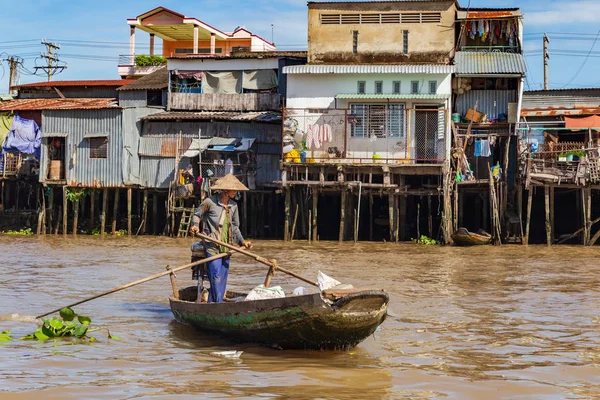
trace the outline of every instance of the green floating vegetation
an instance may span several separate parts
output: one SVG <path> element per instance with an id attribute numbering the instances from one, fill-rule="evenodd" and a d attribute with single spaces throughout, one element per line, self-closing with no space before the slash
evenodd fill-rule
<path id="1" fill-rule="evenodd" d="M 13 230 L 4 231 L 0 232 L 0 233 L 8 235 L 20 235 L 27 236 L 32 235 L 34 234 L 32 230 L 29 228 L 25 228 L 27 229 Z"/>
<path id="2" fill-rule="evenodd" d="M 423 235 L 418 239 L 412 239 L 413 242 L 419 244 L 433 246 L 431 245 L 436 245 L 439 243 L 434 239 L 430 238 L 425 235 Z"/>
<path id="3" fill-rule="evenodd" d="M 66 337 L 73 337 L 94 342 L 98 340 L 93 337 L 87 335 L 96 331 L 105 330 L 108 335 L 108 339 L 116 340 L 120 340 L 120 338 L 111 334 L 107 327 L 90 328 L 91 318 L 82 315 L 78 315 L 70 308 L 67 307 L 60 310 L 60 317 L 54 317 L 47 319 L 42 319 L 43 323 L 36 331 L 20 338 L 22 340 L 35 340 L 44 341 L 50 339 Z"/>
<path id="4" fill-rule="evenodd" d="M 9 330 L 5 330 L 0 333 L 0 342 L 5 342 L 13 340 L 12 336 L 11 338 L 11 333 Z"/>

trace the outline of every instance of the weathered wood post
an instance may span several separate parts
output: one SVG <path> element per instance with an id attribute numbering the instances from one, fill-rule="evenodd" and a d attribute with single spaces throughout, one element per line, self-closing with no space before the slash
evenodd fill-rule
<path id="1" fill-rule="evenodd" d="M 388 203 L 389 231 L 390 229 L 389 236 L 389 240 L 390 242 L 394 242 L 394 231 L 395 233 L 394 224 L 395 220 L 394 215 L 394 196 L 392 192 L 388 192 Z"/>
<path id="2" fill-rule="evenodd" d="M 67 235 L 67 231 L 68 213 L 67 215 L 68 210 L 67 191 L 67 186 L 63 186 L 63 222 L 62 220 L 63 228 L 63 235 Z"/>
<path id="3" fill-rule="evenodd" d="M 48 210 L 49 210 L 47 218 L 47 222 L 49 230 L 49 233 L 52 233 L 53 224 L 54 204 L 54 188 L 53 186 L 49 186 L 50 190 L 48 204 Z"/>
<path id="4" fill-rule="evenodd" d="M 155 193 L 153 193 L 152 202 L 152 206 L 153 210 L 152 215 L 153 234 L 155 235 L 157 234 L 158 224 L 158 195 Z"/>
<path id="5" fill-rule="evenodd" d="M 313 196 L 312 201 L 312 241 L 318 241 L 318 201 L 319 193 L 318 188 L 314 187 L 313 186 L 312 192 Z"/>
<path id="6" fill-rule="evenodd" d="M 77 235 L 78 224 L 79 212 L 79 205 L 80 201 L 79 197 L 76 197 L 73 201 L 73 229 L 72 233 L 74 237 L 75 236 Z"/>
<path id="7" fill-rule="evenodd" d="M 339 235 L 338 239 L 340 243 L 344 241 L 345 233 L 345 226 L 346 210 L 347 194 L 347 190 L 345 186 L 343 186 L 341 190 L 340 212 L 339 231 Z"/>
<path id="8" fill-rule="evenodd" d="M 179 293 L 176 282 L 176 277 L 174 272 L 172 272 L 172 267 L 169 265 L 167 265 L 166 268 L 167 271 L 170 271 L 169 278 L 170 276 L 170 281 L 172 286 L 173 296 L 175 299 L 179 299 Z"/>
<path id="9" fill-rule="evenodd" d="M 587 230 L 586 245 L 590 245 L 592 224 L 591 217 L 592 205 L 591 200 L 592 202 L 591 188 L 587 187 L 589 188 L 584 189 L 586 190 L 586 222 Z"/>
<path id="10" fill-rule="evenodd" d="M 428 227 L 429 237 L 434 239 L 433 226 L 432 204 L 431 196 L 429 195 L 427 196 L 428 214 Z"/>
<path id="11" fill-rule="evenodd" d="M 92 189 L 90 192 L 90 208 L 89 223 L 88 227 L 90 231 L 94 229 L 95 225 L 95 206 L 96 194 L 97 196 L 96 190 Z"/>
<path id="12" fill-rule="evenodd" d="M 528 245 L 529 243 L 530 224 L 531 216 L 532 200 L 533 196 L 534 186 L 530 185 L 528 191 L 528 199 L 526 215 L 526 220 L 525 237 L 523 243 L 524 245 Z"/>
<path id="13" fill-rule="evenodd" d="M 142 226 L 143 224 L 142 230 L 142 234 L 146 234 L 147 229 L 146 228 L 147 224 L 148 198 L 148 191 L 144 189 L 143 196 L 143 206 L 142 210 L 143 216 Z"/>
<path id="14" fill-rule="evenodd" d="M 373 205 L 374 201 L 372 193 L 369 190 L 369 240 L 373 242 L 374 236 L 374 231 L 373 226 L 374 228 L 374 224 L 373 217 L 374 219 L 373 210 Z"/>
<path id="15" fill-rule="evenodd" d="M 128 217 L 127 221 L 128 225 L 127 224 L 128 230 L 128 236 L 132 236 L 132 189 L 128 187 L 127 192 L 127 209 Z"/>
<path id="16" fill-rule="evenodd" d="M 102 197 L 102 206 L 100 220 L 101 218 L 101 228 L 100 233 L 101 237 L 104 237 L 106 224 L 107 207 L 108 199 L 108 189 L 104 187 Z"/>
<path id="17" fill-rule="evenodd" d="M 545 199 L 545 222 L 546 236 L 546 240 L 547 246 L 552 246 L 552 231 L 550 219 L 550 189 L 548 185 L 544 185 Z"/>
<path id="18" fill-rule="evenodd" d="M 113 207 L 113 216 L 112 227 L 111 231 L 113 235 L 116 234 L 118 216 L 119 196 L 119 189 L 117 188 L 116 187 L 115 192 Z"/>
<path id="19" fill-rule="evenodd" d="M 556 187 L 552 186 L 549 188 L 550 192 L 549 191 L 550 199 L 550 217 L 551 233 L 552 243 L 556 237 L 555 232 L 555 188 Z"/>
<path id="20" fill-rule="evenodd" d="M 285 212 L 284 221 L 284 241 L 289 241 L 290 239 L 290 217 L 291 195 L 289 186 L 284 188 L 285 194 L 285 205 L 284 214 Z"/>

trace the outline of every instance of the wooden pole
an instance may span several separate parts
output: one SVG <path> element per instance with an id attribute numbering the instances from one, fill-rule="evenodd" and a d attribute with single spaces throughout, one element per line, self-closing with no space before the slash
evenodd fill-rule
<path id="1" fill-rule="evenodd" d="M 72 231 L 73 237 L 77 235 L 78 226 L 79 208 L 79 202 L 80 202 L 79 198 L 76 198 L 73 202 L 73 233 Z"/>
<path id="2" fill-rule="evenodd" d="M 313 186 L 312 192 L 313 196 L 312 207 L 312 240 L 313 242 L 318 241 L 318 206 L 319 192 L 317 188 Z"/>
<path id="3" fill-rule="evenodd" d="M 428 227 L 429 237 L 434 239 L 433 226 L 432 204 L 431 196 L 427 196 L 428 214 Z"/>
<path id="4" fill-rule="evenodd" d="M 96 194 L 97 196 L 96 190 L 91 189 L 90 194 L 90 207 L 89 224 L 88 226 L 90 231 L 94 229 L 95 225 L 95 206 Z"/>
<path id="5" fill-rule="evenodd" d="M 100 230 L 101 237 L 104 237 L 106 224 L 107 207 L 108 199 L 108 189 L 104 187 L 103 191 L 102 198 L 101 221 L 101 232 Z"/>
<path id="6" fill-rule="evenodd" d="M 68 210 L 67 191 L 67 187 L 63 185 L 63 222 L 62 220 L 63 228 L 63 235 L 67 235 L 67 224 L 68 220 L 67 216 Z"/>
<path id="7" fill-rule="evenodd" d="M 546 240 L 547 246 L 551 246 L 552 244 L 550 214 L 550 189 L 548 185 L 544 185 L 545 196 L 545 222 L 546 236 Z"/>
<path id="8" fill-rule="evenodd" d="M 391 193 L 389 193 L 388 196 L 389 228 L 390 231 L 389 236 L 389 240 L 390 242 L 394 242 L 394 231 L 395 233 L 394 224 L 395 220 L 394 215 L 394 195 Z"/>
<path id="9" fill-rule="evenodd" d="M 592 199 L 592 195 L 591 188 L 586 188 L 586 198 L 587 202 L 586 211 L 586 222 L 587 230 L 586 245 L 590 245 L 591 237 L 591 230 L 592 226 L 591 225 Z"/>
<path id="10" fill-rule="evenodd" d="M 549 188 L 550 192 L 549 194 L 550 196 L 550 216 L 551 236 L 552 242 L 554 242 L 555 236 L 556 238 L 555 229 L 555 187 L 553 186 Z"/>
<path id="11" fill-rule="evenodd" d="M 58 235 L 59 233 L 59 228 L 60 228 L 63 216 L 62 210 L 62 206 L 59 206 L 58 209 L 57 219 L 54 231 L 55 235 Z"/>
<path id="12" fill-rule="evenodd" d="M 223 253 L 185 265 L 173 269 L 169 269 L 163 272 L 152 275 L 146 278 L 142 279 L 117 287 L 110 290 L 80 301 L 61 307 L 36 317 L 39 318 L 58 312 L 63 308 L 69 307 L 70 308 L 113 293 L 157 279 L 163 276 L 169 275 L 184 270 L 189 269 L 195 266 L 210 262 L 222 258 L 230 256 L 232 253 Z"/>
<path id="13" fill-rule="evenodd" d="M 308 230 L 307 241 L 310 243 L 312 239 L 312 210 L 308 210 Z"/>
<path id="14" fill-rule="evenodd" d="M 168 270 L 173 293 L 173 297 L 178 300 L 179 300 L 179 291 L 176 282 L 176 278 L 171 266 L 169 264 L 166 268 L 167 272 Z"/>
<path id="15" fill-rule="evenodd" d="M 243 192 L 242 193 L 242 201 L 243 205 L 242 210 L 242 229 L 244 237 L 248 236 L 247 215 L 248 217 L 248 199 L 247 192 L 245 191 Z"/>
<path id="16" fill-rule="evenodd" d="M 158 227 L 158 195 L 155 193 L 153 193 L 152 200 L 152 227 L 153 233 L 155 236 L 158 232 L 157 233 Z"/>
<path id="17" fill-rule="evenodd" d="M 417 239 L 418 241 L 421 237 L 420 226 L 420 215 L 421 203 L 422 197 L 419 197 L 419 200 L 417 204 L 417 217 L 416 215 L 417 221 L 416 225 L 417 231 Z"/>
<path id="18" fill-rule="evenodd" d="M 111 231 L 114 236 L 116 234 L 117 226 L 118 215 L 119 197 L 119 189 L 117 188 L 116 187 L 115 192 L 113 208 L 113 216 L 112 227 Z"/>
<path id="19" fill-rule="evenodd" d="M 293 241 L 294 239 L 295 234 L 296 230 L 298 216 L 299 210 L 299 205 L 300 204 L 296 203 L 296 207 L 295 212 L 292 229 L 291 234 L 291 239 L 289 240 Z"/>
<path id="20" fill-rule="evenodd" d="M 526 215 L 526 220 L 525 237 L 523 243 L 524 245 L 528 245 L 529 243 L 530 226 L 531 214 L 532 204 L 533 192 L 535 187 L 531 185 L 530 184 L 528 191 L 528 199 Z"/>
<path id="21" fill-rule="evenodd" d="M 128 221 L 127 225 L 128 235 L 131 236 L 132 234 L 132 189 L 128 187 L 127 192 L 127 209 L 128 217 L 127 221 Z"/>
<path id="22" fill-rule="evenodd" d="M 146 234 L 148 208 L 148 191 L 144 189 L 143 196 L 143 212 L 142 210 L 143 216 L 143 223 L 142 221 L 143 226 L 142 230 L 142 234 Z"/>
<path id="23" fill-rule="evenodd" d="M 227 243 L 221 241 L 200 233 L 195 236 L 197 236 L 204 239 L 212 242 L 220 246 L 225 247 L 236 252 L 243 254 L 259 262 L 275 269 L 275 271 L 280 271 L 296 278 L 314 286 L 318 286 L 317 282 L 313 281 L 284 268 L 279 266 L 275 260 L 269 260 L 241 248 L 239 248 L 231 244 Z M 205 258 L 204 262 L 208 262 Z"/>
<path id="24" fill-rule="evenodd" d="M 453 225 L 453 229 L 455 232 L 458 230 L 459 220 L 459 190 L 458 183 L 454 183 L 454 197 L 453 195 L 454 202 L 454 214 Z"/>
<path id="25" fill-rule="evenodd" d="M 339 234 L 339 242 L 343 242 L 344 241 L 345 233 L 345 220 L 346 214 L 345 214 L 347 195 L 347 191 L 346 187 L 343 187 L 341 191 L 341 202 L 340 211 Z"/>
<path id="26" fill-rule="evenodd" d="M 357 243 L 358 241 L 358 229 L 357 231 L 358 225 L 358 215 L 357 210 L 358 209 L 354 208 L 354 220 L 353 233 L 353 237 L 354 243 Z"/>
<path id="27" fill-rule="evenodd" d="M 46 221 L 47 207 L 45 197 L 45 191 L 43 186 L 41 186 L 42 204 L 42 222 L 41 231 L 42 235 L 46 235 L 46 229 L 47 225 Z"/>
<path id="28" fill-rule="evenodd" d="M 371 192 L 369 192 L 369 240 L 372 241 L 374 240 L 374 232 L 373 228 L 374 224 L 373 217 L 374 219 L 373 212 L 373 203 L 374 201 L 373 196 Z"/>
<path id="29" fill-rule="evenodd" d="M 53 224 L 54 210 L 54 188 L 53 186 L 49 186 L 50 190 L 49 195 L 48 207 L 48 211 L 47 222 L 49 230 L 49 233 L 52 233 Z"/>
<path id="30" fill-rule="evenodd" d="M 289 241 L 290 239 L 290 217 L 291 195 L 289 186 L 284 188 L 285 194 L 285 205 L 284 214 L 285 212 L 284 219 L 284 241 Z"/>

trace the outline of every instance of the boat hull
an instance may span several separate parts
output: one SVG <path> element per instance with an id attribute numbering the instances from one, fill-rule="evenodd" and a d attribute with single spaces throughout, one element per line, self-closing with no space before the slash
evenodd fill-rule
<path id="1" fill-rule="evenodd" d="M 454 234 L 451 237 L 453 241 L 456 246 L 466 246 L 489 245 L 492 239 L 491 235 L 486 234 L 486 235 L 470 232 L 463 228 L 461 228 Z"/>
<path id="2" fill-rule="evenodd" d="M 385 319 L 389 298 L 385 291 L 363 291 L 355 292 L 331 301 L 322 298 L 320 293 L 315 294 L 274 299 L 250 301 L 215 303 L 195 303 L 189 293 L 197 291 L 194 286 L 180 291 L 180 300 L 170 297 L 170 306 L 177 321 L 193 326 L 201 332 L 209 333 L 238 342 L 250 342 L 287 349 L 347 349 L 355 346 L 373 333 Z"/>

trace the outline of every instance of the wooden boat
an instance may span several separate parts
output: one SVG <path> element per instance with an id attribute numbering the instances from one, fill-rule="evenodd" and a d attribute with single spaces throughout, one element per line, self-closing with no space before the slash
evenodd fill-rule
<path id="1" fill-rule="evenodd" d="M 348 349 L 355 346 L 373 333 L 386 317 L 389 297 L 385 291 L 377 290 L 331 290 L 313 294 L 272 299 L 249 301 L 239 301 L 231 300 L 221 303 L 195 303 L 198 289 L 194 286 L 179 290 L 179 299 L 170 296 L 170 307 L 177 321 L 193 326 L 202 332 L 214 334 L 239 342 L 249 342 L 286 349 Z M 227 291 L 226 299 L 244 299 L 246 294 Z"/>
<path id="2" fill-rule="evenodd" d="M 477 233 L 470 232 L 465 228 L 459 228 L 451 237 L 454 242 L 455 246 L 466 246 L 483 245 L 487 245 L 491 243 L 492 237 L 490 234 L 480 229 Z"/>

